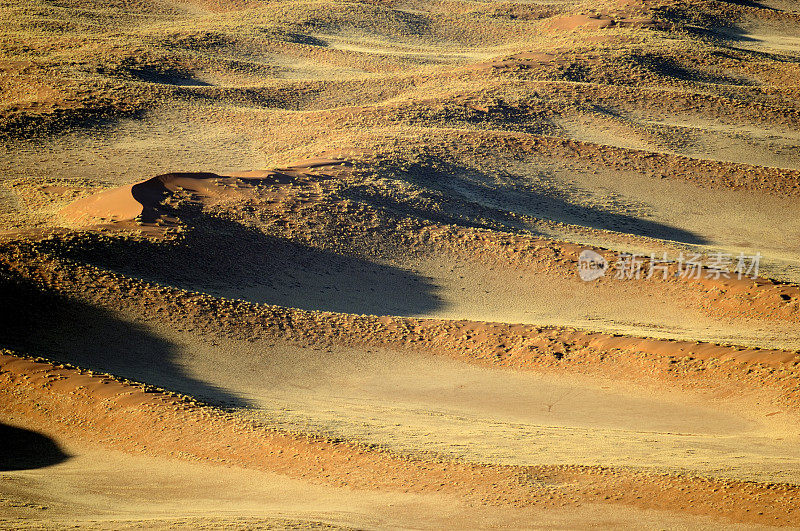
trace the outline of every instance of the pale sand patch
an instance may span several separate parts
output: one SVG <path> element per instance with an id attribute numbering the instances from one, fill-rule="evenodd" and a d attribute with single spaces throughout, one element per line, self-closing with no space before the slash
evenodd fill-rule
<path id="1" fill-rule="evenodd" d="M 467 528 L 569 528 L 592 526 L 638 529 L 662 529 L 665 525 L 676 528 L 717 529 L 721 523 L 705 517 L 671 514 L 667 512 L 586 503 L 579 508 L 528 508 L 469 506 L 456 497 L 435 493 L 418 494 L 356 490 L 323 486 L 273 473 L 218 466 L 110 451 L 58 438 L 58 442 L 72 457 L 65 462 L 48 468 L 0 473 L 0 526 L 60 528 L 79 526 L 83 528 L 142 528 L 153 529 L 196 528 L 275 528 L 324 526 L 367 529 L 406 528 L 418 529 Z M 748 529 L 752 526 L 729 524 L 731 529 Z"/>
<path id="2" fill-rule="evenodd" d="M 568 137 L 581 141 L 618 147 L 658 152 L 675 153 L 695 158 L 791 169 L 800 169 L 800 157 L 796 149 L 800 135 L 790 127 L 766 127 L 745 123 L 725 124 L 699 116 L 682 115 L 641 116 L 637 113 L 621 113 L 614 117 L 579 116 L 562 118 L 557 121 Z"/>
<path id="3" fill-rule="evenodd" d="M 520 465 L 543 464 L 574 464 L 633 467 L 660 471 L 691 471 L 705 475 L 764 481 L 800 482 L 800 452 L 796 435 L 783 415 L 766 416 L 761 397 L 720 393 L 691 394 L 665 384 L 659 389 L 635 382 L 569 374 L 546 374 L 483 368 L 448 359 L 407 351 L 338 347 L 302 347 L 280 342 L 249 342 L 217 340 L 213 346 L 184 334 L 162 329 L 152 331 L 174 346 L 173 362 L 183 376 L 176 379 L 158 378 L 159 385 L 215 400 L 214 388 L 247 404 L 239 413 L 293 431 L 320 433 L 372 442 L 405 452 L 432 452 L 473 461 Z M 135 379 L 142 371 L 132 362 L 129 372 Z M 196 389 L 191 382 L 203 382 Z"/>

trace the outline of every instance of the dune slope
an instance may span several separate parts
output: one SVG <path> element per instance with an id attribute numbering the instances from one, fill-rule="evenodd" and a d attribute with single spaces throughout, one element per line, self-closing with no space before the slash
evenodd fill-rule
<path id="1" fill-rule="evenodd" d="M 179 528 L 443 528 L 754 528 L 798 526 L 800 363 L 800 136 L 800 10 L 788 0 L 477 2 L 457 0 L 194 0 L 66 1 L 16 0 L 0 5 L 0 436 L 8 444 L 0 458 L 0 527 Z"/>

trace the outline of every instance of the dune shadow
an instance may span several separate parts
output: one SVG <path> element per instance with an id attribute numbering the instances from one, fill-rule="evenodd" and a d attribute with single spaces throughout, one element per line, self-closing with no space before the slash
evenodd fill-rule
<path id="1" fill-rule="evenodd" d="M 61 463 L 70 458 L 52 439 L 38 432 L 12 426 L 0 422 L 0 472 L 24 470 L 43 468 Z"/>
<path id="2" fill-rule="evenodd" d="M 769 44 L 765 44 L 759 36 L 751 33 L 741 26 L 725 21 L 716 21 L 705 26 L 692 26 L 686 28 L 688 32 L 696 36 L 709 41 L 718 46 L 735 52 L 748 54 L 752 58 L 786 63 L 799 64 L 800 60 L 795 54 L 772 48 Z M 719 82 L 724 83 L 725 79 L 721 78 Z M 714 53 L 719 56 L 719 51 Z M 795 35 L 785 35 L 791 37 Z"/>
<path id="3" fill-rule="evenodd" d="M 712 41 L 716 45 L 729 49 L 783 62 L 798 63 L 800 59 L 795 56 L 744 46 L 748 44 L 758 44 L 760 40 L 749 34 L 740 24 L 748 20 L 755 21 L 759 18 L 746 17 L 735 20 L 723 11 L 699 11 L 693 8 L 688 3 L 681 5 L 663 6 L 655 8 L 658 18 L 680 25 L 681 30 L 698 37 Z M 774 14 L 789 13 L 781 9 L 767 5 L 762 2 L 751 0 L 721 0 L 725 4 L 740 6 L 749 9 L 756 9 L 769 11 Z M 762 23 L 773 17 L 760 17 Z M 779 20 L 780 16 L 774 19 Z"/>
<path id="4" fill-rule="evenodd" d="M 219 406 L 246 407 L 250 404 L 244 399 L 223 389 L 197 379 L 186 373 L 177 362 L 180 353 L 175 345 L 155 335 L 143 325 L 124 319 L 110 311 L 43 289 L 5 270 L 0 270 L 0 299 L 2 303 L 0 314 L 4 330 L 0 337 L 0 346 L 24 354 L 41 357 L 115 375 L 197 397 Z"/>
<path id="5" fill-rule="evenodd" d="M 556 184 L 546 183 L 533 186 L 523 176 L 510 174 L 490 175 L 462 166 L 437 164 L 435 168 L 427 165 L 413 166 L 398 177 L 419 187 L 433 191 L 438 194 L 437 201 L 442 210 L 434 220 L 469 226 L 499 228 L 514 230 L 521 228 L 520 215 L 586 227 L 691 244 L 705 244 L 708 240 L 692 232 L 656 221 L 582 204 L 579 196 L 586 195 L 586 191 L 565 189 Z M 426 213 L 411 204 L 405 204 L 392 199 L 363 194 L 357 186 L 347 192 L 348 197 L 394 210 L 401 214 L 425 217 Z"/>
<path id="6" fill-rule="evenodd" d="M 268 235 L 235 222 L 202 215 L 194 219 L 184 238 L 176 242 L 140 241 L 119 239 L 90 242 L 77 252 L 62 250 L 75 258 L 100 267 L 157 283 L 228 298 L 302 309 L 358 314 L 385 315 L 410 315 L 423 314 L 439 309 L 442 303 L 436 296 L 436 287 L 429 280 L 411 271 L 356 256 L 341 254 Z"/>
<path id="7" fill-rule="evenodd" d="M 197 79 L 188 74 L 171 71 L 161 71 L 151 68 L 139 68 L 137 69 L 130 69 L 126 72 L 135 79 L 141 81 L 154 84 L 187 87 L 205 87 L 212 86 L 210 83 Z"/>
<path id="8" fill-rule="evenodd" d="M 765 4 L 763 2 L 759 2 L 751 0 L 722 0 L 723 3 L 725 3 L 744 7 L 768 10 L 769 11 L 780 12 L 780 10 Z"/>
<path id="9" fill-rule="evenodd" d="M 716 42 L 733 50 L 745 52 L 758 58 L 785 63 L 799 64 L 800 60 L 796 53 L 800 50 L 796 44 L 785 48 L 769 43 L 770 32 L 754 34 L 737 25 L 714 26 L 704 34 Z M 788 38 L 796 40 L 799 36 L 789 31 L 778 31 L 772 37 L 781 38 Z"/>
<path id="10" fill-rule="evenodd" d="M 675 58 L 653 53 L 641 53 L 632 55 L 632 60 L 639 66 L 648 70 L 661 77 L 690 82 L 696 82 L 727 85 L 743 85 L 742 80 L 736 77 L 717 72 L 702 70 L 693 66 L 685 64 Z"/>
<path id="11" fill-rule="evenodd" d="M 742 43 L 756 43 L 758 40 L 747 35 L 745 30 L 735 25 L 727 25 L 723 26 L 714 26 L 707 28 L 692 28 L 692 33 L 718 41 Z"/>

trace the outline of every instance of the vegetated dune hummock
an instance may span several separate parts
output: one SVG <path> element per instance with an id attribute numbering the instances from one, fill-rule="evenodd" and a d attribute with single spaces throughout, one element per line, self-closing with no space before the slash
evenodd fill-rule
<path id="1" fill-rule="evenodd" d="M 2 136 L 0 195 L 0 318 L 0 526 L 18 528 L 251 527 L 386 528 L 498 527 L 741 528 L 800 525 L 800 283 L 799 17 L 791 2 L 501 2 L 210 2 L 47 5 L 28 0 L 0 8 L 0 129 Z M 578 273 L 587 249 L 607 261 L 605 274 L 585 282 Z M 737 256 L 753 267 L 736 272 Z M 689 257 L 701 265 L 685 275 Z"/>

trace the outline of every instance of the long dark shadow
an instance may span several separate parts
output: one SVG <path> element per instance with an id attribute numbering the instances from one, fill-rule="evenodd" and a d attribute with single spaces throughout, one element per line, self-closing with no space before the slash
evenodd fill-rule
<path id="1" fill-rule="evenodd" d="M 436 296 L 436 287 L 427 279 L 407 270 L 358 257 L 328 251 L 268 235 L 235 222 L 212 217 L 200 216 L 192 220 L 192 226 L 180 242 L 135 241 L 120 239 L 91 242 L 77 250 L 59 249 L 70 257 L 107 269 L 154 282 L 223 297 L 309 310 L 378 315 L 405 315 L 425 313 L 438 309 L 442 303 Z"/>
<path id="2" fill-rule="evenodd" d="M 413 166 L 399 177 L 440 195 L 438 203 L 442 212 L 436 216 L 446 222 L 469 226 L 487 226 L 486 219 L 496 222 L 492 228 L 508 230 L 516 230 L 519 226 L 519 214 L 576 225 L 692 244 L 708 244 L 706 239 L 690 231 L 655 221 L 582 205 L 573 201 L 559 189 L 534 189 L 527 185 L 523 177 L 509 174 L 504 176 L 503 182 L 498 182 L 490 175 L 456 165 L 447 165 L 440 162 L 435 169 L 429 166 Z M 413 205 L 401 203 L 393 199 L 362 194 L 355 186 L 346 192 L 349 198 L 370 203 L 376 206 L 396 211 L 402 215 L 423 217 L 427 214 Z"/>
<path id="3" fill-rule="evenodd" d="M 13 471 L 43 468 L 61 463 L 70 458 L 52 439 L 40 433 L 33 431 L 0 423 L 0 471 Z"/>
<path id="4" fill-rule="evenodd" d="M 153 334 L 143 325 L 123 319 L 111 312 L 54 292 L 44 290 L 6 270 L 0 270 L 0 318 L 3 324 L 3 331 L 0 335 L 0 346 L 24 354 L 42 357 L 138 381 L 198 397 L 218 405 L 236 407 L 246 407 L 250 404 L 241 397 L 188 375 L 176 362 L 178 355 L 176 346 Z"/>

